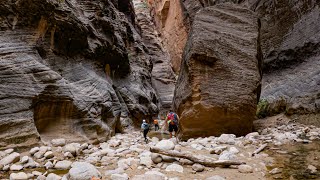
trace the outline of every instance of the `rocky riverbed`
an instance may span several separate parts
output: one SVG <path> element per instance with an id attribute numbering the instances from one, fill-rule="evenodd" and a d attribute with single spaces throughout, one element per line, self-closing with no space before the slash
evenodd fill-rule
<path id="1" fill-rule="evenodd" d="M 125 134 L 117 134 L 108 141 L 100 144 L 74 143 L 68 142 L 64 139 L 54 139 L 42 146 L 33 148 L 25 152 L 19 152 L 19 150 L 9 149 L 0 152 L 0 179 L 47 179 L 51 180 L 60 179 L 71 179 L 83 180 L 92 178 L 120 180 L 131 179 L 206 179 L 210 180 L 239 179 L 311 179 L 320 178 L 318 158 L 320 157 L 319 147 L 320 129 L 314 126 L 308 126 L 281 119 L 282 125 L 271 124 L 243 137 L 237 137 L 231 134 L 224 134 L 219 137 L 213 137 L 190 139 L 186 142 L 179 142 L 174 138 L 160 140 L 156 137 L 151 137 L 147 145 L 143 140 L 142 135 L 138 130 Z M 218 160 L 228 160 L 244 162 L 245 164 L 237 166 L 221 167 L 206 167 L 200 164 L 195 164 L 190 160 L 150 153 L 150 147 L 156 147 L 167 150 L 174 150 L 178 152 L 189 152 L 201 158 L 212 158 Z M 268 145 L 260 152 L 254 155 L 254 152 L 265 144 Z M 279 120 L 278 116 L 275 120 Z"/>

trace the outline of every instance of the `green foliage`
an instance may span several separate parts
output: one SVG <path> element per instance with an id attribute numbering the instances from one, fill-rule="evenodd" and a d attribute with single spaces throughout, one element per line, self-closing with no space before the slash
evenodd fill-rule
<path id="1" fill-rule="evenodd" d="M 264 118 L 268 116 L 269 115 L 268 111 L 269 105 L 268 101 L 265 99 L 261 99 L 258 104 L 257 107 L 257 109 L 256 114 L 259 119 L 262 118 Z"/>

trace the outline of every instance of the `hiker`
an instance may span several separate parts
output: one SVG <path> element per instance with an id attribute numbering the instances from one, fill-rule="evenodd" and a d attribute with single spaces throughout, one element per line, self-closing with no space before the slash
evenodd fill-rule
<path id="1" fill-rule="evenodd" d="M 149 124 L 145 122 L 147 121 L 145 120 L 144 119 L 141 125 L 141 128 L 143 132 L 143 136 L 144 136 L 146 144 L 148 142 L 147 135 L 149 131 Z"/>
<path id="2" fill-rule="evenodd" d="M 172 139 L 172 132 L 175 131 L 175 136 L 176 136 L 178 129 L 179 118 L 178 115 L 171 110 L 170 110 L 167 116 L 167 122 L 169 126 L 170 139 L 171 137 Z"/>
<path id="3" fill-rule="evenodd" d="M 159 129 L 159 123 L 157 119 L 154 119 L 153 124 L 154 122 L 155 131 L 158 131 Z"/>

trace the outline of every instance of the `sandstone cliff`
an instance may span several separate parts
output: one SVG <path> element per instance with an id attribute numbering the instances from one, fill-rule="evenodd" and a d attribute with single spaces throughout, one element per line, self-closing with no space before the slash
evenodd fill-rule
<path id="1" fill-rule="evenodd" d="M 231 133 L 239 135 L 244 135 L 252 131 L 252 123 L 255 118 L 256 104 L 259 98 L 261 74 L 260 75 L 259 52 L 259 40 L 258 42 L 259 31 L 258 20 L 254 13 L 248 9 L 236 5 L 228 4 L 207 7 L 199 11 L 194 17 L 189 36 L 184 52 L 180 74 L 176 85 L 174 106 L 180 116 L 180 137 L 184 139 L 214 135 L 219 135 L 223 133 Z"/>
<path id="2" fill-rule="evenodd" d="M 103 141 L 117 131 L 121 131 L 138 120 L 150 116 L 158 111 L 158 99 L 151 81 L 152 64 L 134 24 L 135 17 L 131 1 L 106 0 L 102 1 L 74 0 L 11 0 L 0 2 L 0 79 L 1 83 L 0 94 L 0 147 L 16 144 L 13 146 L 24 146 L 37 143 L 40 138 L 44 140 L 53 138 L 62 137 L 79 140 Z"/>
<path id="3" fill-rule="evenodd" d="M 175 87 L 176 77 L 175 73 L 173 72 L 173 68 L 171 64 L 171 59 L 166 47 L 163 43 L 155 24 L 153 22 L 149 12 L 149 9 L 145 3 L 139 0 L 135 0 L 134 3 L 137 23 L 141 28 L 142 39 L 148 50 L 147 53 L 149 54 L 151 61 L 153 65 L 152 74 L 152 83 L 157 93 L 159 100 L 159 104 L 161 111 L 168 111 L 172 107 L 172 103 L 174 92 Z"/>

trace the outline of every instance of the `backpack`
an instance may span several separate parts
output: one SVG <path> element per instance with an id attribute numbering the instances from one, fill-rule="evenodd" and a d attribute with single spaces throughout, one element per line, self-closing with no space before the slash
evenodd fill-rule
<path id="1" fill-rule="evenodd" d="M 172 112 L 169 114 L 168 113 L 168 118 L 166 119 L 170 120 L 170 124 L 173 125 L 178 125 L 178 119 L 176 114 Z"/>
<path id="2" fill-rule="evenodd" d="M 142 124 L 142 129 L 147 130 L 145 129 L 149 129 L 149 124 L 145 123 Z"/>

